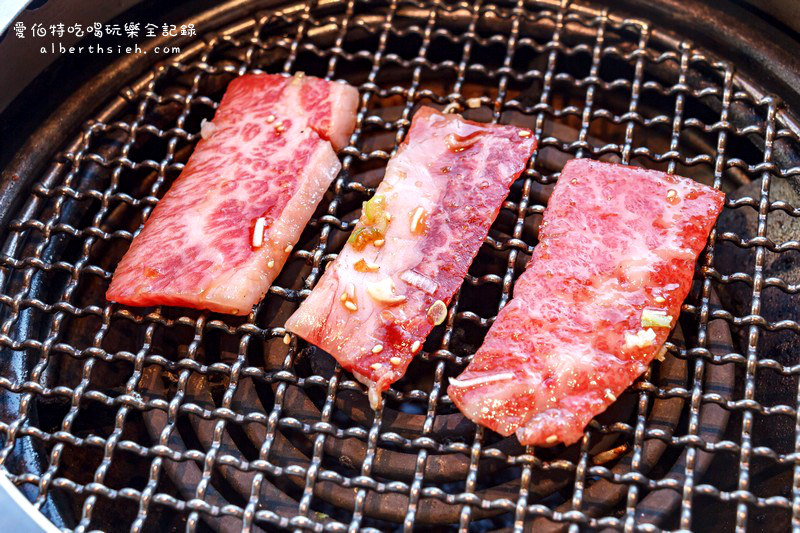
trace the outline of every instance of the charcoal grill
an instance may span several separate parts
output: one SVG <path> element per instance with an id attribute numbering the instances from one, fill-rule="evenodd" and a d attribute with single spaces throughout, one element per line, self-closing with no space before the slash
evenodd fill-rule
<path id="1" fill-rule="evenodd" d="M 311 530 L 315 531 L 620 529 L 627 531 L 800 529 L 799 411 L 800 174 L 798 124 L 782 101 L 726 60 L 657 24 L 596 3 L 540 0 L 462 2 L 321 0 L 265 6 L 232 1 L 194 18 L 200 37 L 141 73 L 145 59 L 123 61 L 111 70 L 115 93 L 108 97 L 90 84 L 60 123 L 72 138 L 61 146 L 28 145 L 4 173 L 0 281 L 0 461 L 14 483 L 55 525 L 72 530 Z M 729 193 L 727 205 L 700 261 L 694 286 L 665 355 L 570 447 L 526 448 L 465 421 L 446 396 L 446 382 L 467 364 L 530 257 L 539 221 L 562 164 L 572 157 L 589 157 L 660 169 L 692 177 Z M 199 136 L 200 120 L 211 117 L 227 83 L 239 74 L 264 71 L 346 80 L 360 89 L 361 101 L 355 133 L 341 155 L 343 168 L 264 302 L 245 318 L 167 307 L 138 309 L 109 304 L 103 296 L 115 266 L 146 217 L 181 169 Z M 284 322 L 315 284 L 350 232 L 362 201 L 371 195 L 418 105 L 426 104 L 473 118 L 534 128 L 541 145 L 513 189 L 442 325 L 433 332 L 405 378 L 394 385 L 378 413 L 371 410 L 363 387 L 326 355 L 296 338 L 284 345 Z M 53 127 L 38 134 L 56 139 Z"/>

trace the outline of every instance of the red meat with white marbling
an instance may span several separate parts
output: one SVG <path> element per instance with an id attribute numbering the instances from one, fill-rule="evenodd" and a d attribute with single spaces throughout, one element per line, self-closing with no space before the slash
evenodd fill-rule
<path id="1" fill-rule="evenodd" d="M 341 365 L 370 387 L 370 399 L 373 405 L 378 405 L 381 392 L 402 376 L 437 320 L 428 313 L 434 303 L 442 309 L 460 286 L 471 262 L 481 246 L 513 182 L 523 171 L 536 143 L 530 130 L 513 126 L 470 122 L 456 115 L 445 115 L 427 106 L 416 112 L 405 140 L 387 166 L 386 173 L 372 200 L 382 199 L 383 207 L 377 211 L 390 215 L 384 229 L 368 242 L 356 240 L 372 227 L 363 216 L 345 247 L 326 271 L 312 292 L 286 324 L 286 328 L 333 355 Z M 388 296 L 395 301 L 374 298 L 370 291 L 387 283 L 394 288 Z"/>
<path id="2" fill-rule="evenodd" d="M 248 74 L 235 79 L 230 84 L 209 127 L 174 184 L 161 199 L 117 267 L 106 296 L 109 300 L 133 306 L 175 305 L 245 315 L 266 293 L 341 165 L 334 151 L 345 145 L 354 127 L 359 93 L 351 86 L 307 76 Z M 253 234 L 258 218 L 264 218 L 263 244 L 255 248 Z"/>
<path id="3" fill-rule="evenodd" d="M 580 439 L 589 420 L 606 409 L 644 370 L 661 349 L 675 323 L 692 282 L 696 262 L 725 200 L 721 192 L 688 179 L 655 171 L 582 159 L 570 161 L 563 170 L 545 211 L 534 256 L 515 286 L 513 299 L 501 310 L 477 353 L 459 378 L 451 380 L 447 394 L 468 418 L 505 436 L 515 433 L 522 444 L 550 446 L 559 442 L 570 444 Z M 654 315 L 662 325 L 653 325 Z"/>

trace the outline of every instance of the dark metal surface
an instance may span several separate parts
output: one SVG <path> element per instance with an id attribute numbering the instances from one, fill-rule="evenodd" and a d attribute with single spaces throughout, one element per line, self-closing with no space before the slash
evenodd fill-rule
<path id="1" fill-rule="evenodd" d="M 774 21 L 778 24 L 790 29 L 795 32 L 800 33 L 800 4 L 793 0 L 738 0 L 739 3 L 757 13 Z"/>
<path id="2" fill-rule="evenodd" d="M 32 143 L 73 135 L 45 170 L 45 146 L 28 146 L 5 175 L 5 240 L 0 266 L 0 390 L 0 428 L 5 436 L 0 456 L 15 482 L 52 518 L 79 530 L 292 528 L 335 531 L 428 528 L 557 530 L 580 527 L 652 530 L 731 527 L 770 531 L 800 523 L 800 496 L 765 483 L 762 471 L 782 479 L 793 474 L 798 352 L 796 234 L 768 221 L 800 219 L 800 211 L 790 189 L 798 176 L 796 126 L 779 100 L 724 61 L 644 20 L 627 18 L 590 2 L 349 2 L 290 3 L 260 14 L 252 4 L 232 2 L 197 16 L 200 28 L 231 22 L 160 65 L 130 62 L 109 69 L 95 95 L 76 94 L 72 118 L 86 119 L 80 132 L 54 128 Z M 444 393 L 446 380 L 466 365 L 530 257 L 542 211 L 563 162 L 577 156 L 600 158 L 679 172 L 732 193 L 720 229 L 713 234 L 665 361 L 657 364 L 589 428 L 581 444 L 535 450 L 475 427 L 460 415 Z M 342 153 L 343 168 L 266 299 L 247 319 L 174 308 L 131 309 L 109 304 L 102 297 L 114 267 L 147 214 L 180 171 L 197 138 L 201 119 L 210 117 L 228 81 L 247 70 L 311 74 L 358 85 L 362 101 L 355 134 Z M 535 129 L 541 146 L 513 189 L 454 303 L 447 323 L 432 334 L 407 376 L 389 391 L 382 411 L 371 412 L 361 386 L 323 353 L 296 340 L 284 346 L 282 325 L 344 243 L 361 201 L 369 197 L 417 105 L 458 107 L 470 119 L 518 123 Z M 770 372 L 781 376 L 780 389 L 763 396 Z M 708 524 L 704 507 L 721 508 L 722 520 Z M 481 97 L 480 109 L 467 109 L 466 99 Z"/>
<path id="3" fill-rule="evenodd" d="M 624 9 L 639 16 L 645 16 L 719 54 L 768 90 L 781 95 L 782 99 L 795 110 L 800 108 L 800 59 L 797 36 L 785 33 L 754 13 L 727 1 L 711 1 L 689 2 L 682 0 L 641 1 L 637 0 L 614 0 L 608 3 L 618 9 Z"/>
<path id="4" fill-rule="evenodd" d="M 85 27 L 94 22 L 104 23 L 135 5 L 139 0 L 118 0 L 114 2 L 99 0 L 85 0 L 78 3 L 67 0 L 51 0 L 33 3 L 29 0 L 17 1 L 15 6 L 19 11 L 13 19 L 0 20 L 0 58 L 3 58 L 5 70 L 16 74 L 0 77 L 0 112 L 39 74 L 50 64 L 58 58 L 58 54 L 41 53 L 40 48 L 45 42 L 36 40 L 28 33 L 25 38 L 17 38 L 11 29 L 13 22 L 23 24 L 27 30 L 37 23 L 41 24 L 46 28 L 59 23 L 68 25 L 78 23 Z M 67 48 L 77 43 L 81 38 L 66 33 L 57 41 Z"/>

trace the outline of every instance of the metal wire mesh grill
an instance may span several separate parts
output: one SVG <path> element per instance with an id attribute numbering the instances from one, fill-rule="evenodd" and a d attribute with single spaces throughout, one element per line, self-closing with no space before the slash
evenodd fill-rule
<path id="1" fill-rule="evenodd" d="M 540 1 L 429 2 L 392 0 L 388 3 L 322 1 L 257 13 L 211 35 L 127 87 L 56 158 L 9 229 L 3 251 L 0 342 L 4 349 L 0 386 L 8 400 L 0 418 L 3 440 L 0 461 L 37 505 L 58 504 L 74 529 L 236 528 L 343 530 L 536 528 L 699 529 L 713 525 L 703 509 L 718 509 L 714 522 L 755 530 L 800 523 L 798 451 L 798 290 L 798 174 L 787 155 L 798 147 L 798 137 L 780 102 L 738 76 L 733 67 L 643 21 L 626 19 L 590 4 Z M 730 193 L 726 211 L 711 239 L 665 361 L 653 367 L 610 411 L 593 422 L 579 445 L 548 450 L 525 448 L 466 422 L 445 395 L 446 379 L 464 367 L 511 291 L 536 242 L 537 225 L 561 165 L 571 157 L 593 157 L 658 168 L 694 177 Z M 110 304 L 102 298 L 114 267 L 161 194 L 180 171 L 198 137 L 200 120 L 211 116 L 228 80 L 246 71 L 299 72 L 346 81 L 360 88 L 361 104 L 356 131 L 342 154 L 343 169 L 265 301 L 246 319 L 173 308 L 133 309 Z M 369 197 L 417 105 L 425 103 L 457 110 L 474 119 L 515 123 L 534 128 L 541 146 L 506 202 L 444 324 L 433 333 L 406 377 L 387 393 L 384 408 L 373 414 L 360 385 L 324 354 L 296 340 L 285 347 L 283 322 L 310 291 L 347 236 L 361 201 Z M 28 468 L 14 457 L 31 446 L 44 452 L 40 468 Z"/>

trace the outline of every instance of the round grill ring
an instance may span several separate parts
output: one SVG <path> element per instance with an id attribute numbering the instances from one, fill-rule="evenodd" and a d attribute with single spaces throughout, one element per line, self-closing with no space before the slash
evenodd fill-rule
<path id="1" fill-rule="evenodd" d="M 234 23 L 148 73 L 96 116 L 33 190 L 34 198 L 18 211 L 4 248 L 2 304 L 6 307 L 0 342 L 9 356 L 0 373 L 0 387 L 6 389 L 1 427 L 7 438 L 1 456 L 17 483 L 35 483 L 44 509 L 56 508 L 68 527 L 96 527 L 94 507 L 123 504 L 132 508 L 126 528 L 153 527 L 159 512 L 179 511 L 189 524 L 228 530 L 248 525 L 336 530 L 438 524 L 490 529 L 507 525 L 560 529 L 566 524 L 621 527 L 629 520 L 661 524 L 678 509 L 691 520 L 692 498 L 684 493 L 688 478 L 698 484 L 727 428 L 740 363 L 731 336 L 740 327 L 800 331 L 795 321 L 742 320 L 731 307 L 725 277 L 709 252 L 664 363 L 658 364 L 590 428 L 583 442 L 567 449 L 533 450 L 468 424 L 444 395 L 446 380 L 465 366 L 530 255 L 539 218 L 565 158 L 591 156 L 677 171 L 730 191 L 769 171 L 790 179 L 796 174 L 784 164 L 798 138 L 778 103 L 734 75 L 733 67 L 662 33 L 648 24 L 584 6 L 535 3 L 470 5 L 412 3 L 366 6 L 323 1 L 315 5 L 292 5 Z M 200 118 L 209 118 L 227 82 L 245 70 L 261 70 L 346 79 L 361 89 L 363 107 L 354 143 L 342 152 L 343 170 L 268 297 L 247 320 L 180 309 L 136 310 L 107 305 L 102 295 L 114 266 L 148 211 L 178 173 L 198 134 Z M 456 302 L 452 321 L 431 336 L 421 357 L 392 391 L 379 417 L 370 410 L 360 386 L 325 354 L 300 342 L 284 347 L 282 324 L 341 246 L 360 202 L 371 194 L 386 161 L 418 104 L 458 104 L 468 117 L 534 126 L 542 146 L 509 197 Z M 765 136 L 761 165 L 725 154 L 725 138 L 748 122 L 765 124 L 748 133 Z M 59 475 L 62 455 L 71 449 L 99 454 L 84 482 Z M 140 456 L 145 479 L 115 486 L 105 478 L 121 453 Z M 114 412 L 112 430 L 74 426 L 92 402 Z M 719 241 L 781 253 L 771 241 L 717 231 Z M 44 463 L 16 465 L 15 441 L 39 450 Z M 60 402 L 63 415 L 51 431 L 40 429 L 40 414 Z M 140 442 L 127 433 L 139 418 L 147 434 Z M 794 295 L 798 287 L 774 278 L 772 285 Z M 484 96 L 482 109 L 466 109 L 471 96 Z M 703 122 L 702 114 L 718 114 L 722 128 Z M 661 114 L 665 98 L 673 107 L 671 116 Z M 784 150 L 772 149 L 776 139 L 788 139 Z M 751 438 L 743 426 L 738 441 Z"/>

